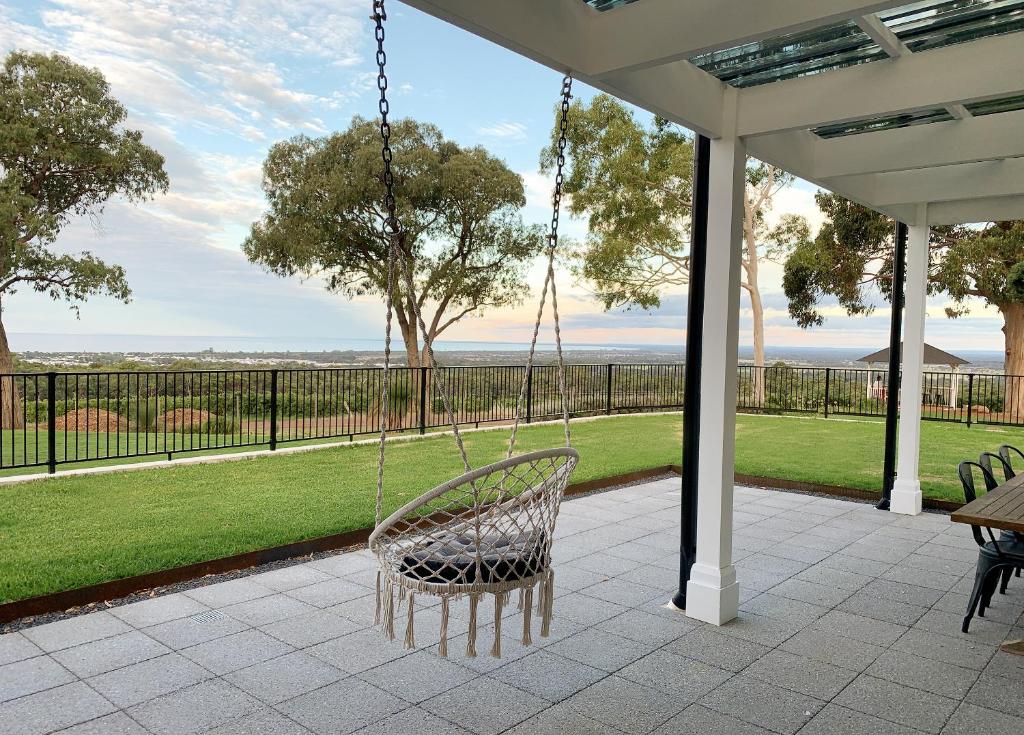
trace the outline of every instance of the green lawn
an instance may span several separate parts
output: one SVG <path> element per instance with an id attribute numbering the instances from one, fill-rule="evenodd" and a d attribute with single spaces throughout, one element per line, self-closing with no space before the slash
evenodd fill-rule
<path id="1" fill-rule="evenodd" d="M 0 601 L 8 601 L 372 525 L 376 447 L 356 445 L 239 461 L 46 480 L 0 487 Z M 879 484 L 883 431 L 881 422 L 741 415 L 737 428 L 737 472 L 876 490 Z M 637 415 L 574 423 L 574 444 L 583 456 L 573 480 L 584 481 L 679 462 L 682 419 L 678 416 Z M 925 492 L 930 497 L 959 498 L 954 476 L 956 462 L 1005 442 L 1024 444 L 1024 431 L 924 423 L 921 466 Z M 422 440 L 396 443 L 389 448 L 387 507 L 391 509 L 461 471 L 449 437 L 429 437 Z M 471 459 L 476 466 L 502 457 L 507 434 L 504 430 L 467 434 Z M 524 427 L 519 437 L 522 451 L 560 444 L 560 425 Z"/>

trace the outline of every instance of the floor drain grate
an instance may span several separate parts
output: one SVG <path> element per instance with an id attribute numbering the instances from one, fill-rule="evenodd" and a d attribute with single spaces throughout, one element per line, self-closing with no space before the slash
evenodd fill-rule
<path id="1" fill-rule="evenodd" d="M 210 610 L 191 616 L 190 619 L 195 622 L 200 623 L 209 623 L 225 619 L 226 616 L 221 612 L 214 610 Z"/>

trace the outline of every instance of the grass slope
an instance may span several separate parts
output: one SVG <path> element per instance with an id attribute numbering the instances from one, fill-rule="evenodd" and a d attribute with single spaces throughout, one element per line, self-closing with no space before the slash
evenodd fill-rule
<path id="1" fill-rule="evenodd" d="M 0 601 L 8 601 L 372 525 L 376 447 L 357 445 L 233 462 L 55 479 L 0 487 Z M 741 473 L 878 489 L 884 428 L 882 423 L 743 415 L 738 420 L 736 468 Z M 583 457 L 573 479 L 578 482 L 679 462 L 681 435 L 680 416 L 621 416 L 574 424 L 574 444 Z M 1024 444 L 1024 432 L 927 423 L 923 427 L 921 473 L 927 496 L 958 499 L 954 475 L 956 461 L 1007 442 Z M 385 512 L 462 471 L 449 436 L 390 445 Z M 471 461 L 477 466 L 502 458 L 508 433 L 494 430 L 466 435 Z M 530 426 L 520 431 L 520 451 L 560 445 L 560 425 Z"/>

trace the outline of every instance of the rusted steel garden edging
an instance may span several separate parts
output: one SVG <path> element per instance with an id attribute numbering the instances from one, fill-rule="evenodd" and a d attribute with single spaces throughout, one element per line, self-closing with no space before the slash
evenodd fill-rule
<path id="1" fill-rule="evenodd" d="M 363 528 L 174 568 L 125 578 L 60 592 L 20 600 L 0 605 L 0 625 L 26 617 L 58 612 L 112 600 L 151 589 L 193 580 L 209 575 L 220 574 L 320 552 L 342 549 L 366 543 L 373 528 Z M 740 474 L 735 474 L 735 483 L 773 489 L 820 494 L 862 500 L 877 500 L 877 493 L 851 488 Z M 681 474 L 680 465 L 665 465 L 648 469 L 572 484 L 565 491 L 566 496 L 574 496 L 650 479 L 672 473 Z M 948 512 L 958 509 L 962 504 L 949 501 L 924 499 L 924 507 Z"/>

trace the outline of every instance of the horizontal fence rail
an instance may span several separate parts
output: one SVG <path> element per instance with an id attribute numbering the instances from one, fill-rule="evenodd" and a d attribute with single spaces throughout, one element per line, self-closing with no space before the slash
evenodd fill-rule
<path id="1" fill-rule="evenodd" d="M 276 447 L 292 442 L 373 435 L 381 431 L 383 372 L 381 368 L 67 372 L 0 374 L 0 469 L 44 468 L 53 473 L 59 465 L 153 456 L 171 458 L 182 453 L 252 447 Z M 887 370 L 745 365 L 737 369 L 737 409 L 744 412 L 818 414 L 827 416 L 884 416 L 890 389 Z M 459 424 L 476 425 L 514 421 L 522 387 L 520 414 L 524 422 L 560 418 L 563 410 L 556 365 L 535 366 L 528 375 L 524 366 L 437 367 Z M 628 413 L 682 408 L 685 367 L 681 364 L 576 364 L 565 366 L 570 416 Z M 1024 376 L 925 372 L 920 403 L 924 420 L 1024 426 Z M 428 368 L 393 368 L 385 399 L 390 430 L 423 432 L 448 425 L 443 398 Z"/>

